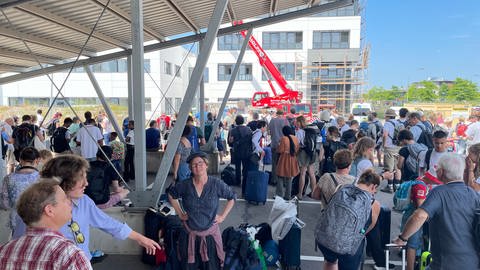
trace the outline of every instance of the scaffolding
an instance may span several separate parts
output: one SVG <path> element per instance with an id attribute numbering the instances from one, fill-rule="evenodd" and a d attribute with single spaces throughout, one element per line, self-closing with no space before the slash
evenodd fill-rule
<path id="1" fill-rule="evenodd" d="M 355 1 L 356 14 L 361 17 L 361 36 L 359 55 L 354 57 L 345 52 L 343 60 L 333 61 L 323 61 L 322 56 L 303 68 L 307 70 L 308 75 L 307 92 L 307 101 L 311 103 L 314 110 L 320 110 L 320 107 L 328 107 L 324 104 L 330 104 L 335 106 L 338 112 L 345 114 L 348 113 L 351 103 L 361 100 L 367 84 L 366 76 L 367 78 L 368 63 L 370 48 L 365 39 L 365 33 L 366 23 L 364 14 L 365 12 L 366 0 Z"/>

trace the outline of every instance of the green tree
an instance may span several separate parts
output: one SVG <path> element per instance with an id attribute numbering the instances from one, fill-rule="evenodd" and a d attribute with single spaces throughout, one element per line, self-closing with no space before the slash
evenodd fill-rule
<path id="1" fill-rule="evenodd" d="M 439 90 L 438 89 L 438 94 L 440 101 L 446 101 L 447 99 L 448 92 L 450 87 L 446 84 L 441 84 Z"/>
<path id="2" fill-rule="evenodd" d="M 447 100 L 452 101 L 475 101 L 480 99 L 480 95 L 478 91 L 479 90 L 477 85 L 471 81 L 459 78 L 456 78 L 455 82 L 454 82 L 453 86 L 450 87 L 447 92 L 446 95 Z"/>
<path id="3" fill-rule="evenodd" d="M 410 85 L 407 92 L 407 101 L 411 101 L 432 102 L 437 100 L 439 98 L 438 97 L 437 93 L 438 89 L 434 82 L 428 81 L 421 81 L 421 82 Z"/>
<path id="4" fill-rule="evenodd" d="M 392 85 L 392 89 L 385 89 L 382 87 L 372 87 L 367 93 L 363 95 L 364 99 L 368 100 L 369 101 L 377 102 L 392 101 L 397 100 L 402 97 L 401 90 L 397 87 Z"/>

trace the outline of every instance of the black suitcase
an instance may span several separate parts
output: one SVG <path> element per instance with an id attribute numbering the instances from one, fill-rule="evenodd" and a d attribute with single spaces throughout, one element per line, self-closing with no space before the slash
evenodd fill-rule
<path id="1" fill-rule="evenodd" d="M 300 269 L 301 262 L 300 258 L 301 246 L 301 228 L 294 224 L 290 230 L 287 234 L 283 239 L 279 241 L 279 252 L 281 256 L 281 261 L 283 268 L 281 269 L 287 270 Z"/>
<path id="2" fill-rule="evenodd" d="M 231 165 L 228 165 L 221 173 L 221 178 L 226 184 L 230 186 L 235 185 L 239 185 L 239 183 L 236 183 L 235 170 Z"/>
<path id="3" fill-rule="evenodd" d="M 165 217 L 154 209 L 150 207 L 146 212 L 144 219 L 144 226 L 145 236 L 159 243 L 159 232 L 164 226 L 165 221 Z M 160 255 L 157 249 L 156 255 L 148 255 L 145 248 L 143 248 L 142 255 L 142 261 L 147 264 L 152 265 L 160 265 L 161 261 L 159 259 L 158 255 Z"/>
<path id="4" fill-rule="evenodd" d="M 391 236 L 391 209 L 387 207 L 383 206 L 382 206 L 380 210 L 378 221 L 379 223 L 381 242 L 382 246 L 385 250 L 385 245 L 391 243 L 390 234 Z"/>

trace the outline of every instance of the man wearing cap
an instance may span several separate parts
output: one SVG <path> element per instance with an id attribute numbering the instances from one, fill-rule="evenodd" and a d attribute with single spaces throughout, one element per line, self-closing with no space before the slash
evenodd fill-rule
<path id="1" fill-rule="evenodd" d="M 399 147 L 393 143 L 393 140 L 397 140 L 399 138 L 394 138 L 395 134 L 395 129 L 404 129 L 400 126 L 403 125 L 396 120 L 395 121 L 396 114 L 393 109 L 387 109 L 385 112 L 385 123 L 383 129 L 383 135 L 382 146 L 384 150 L 384 171 L 394 172 L 394 179 L 388 179 L 388 185 L 381 191 L 392 193 L 394 189 L 395 185 L 399 184 L 399 180 L 401 176 L 399 170 L 397 173 L 397 159 L 399 151 Z"/>

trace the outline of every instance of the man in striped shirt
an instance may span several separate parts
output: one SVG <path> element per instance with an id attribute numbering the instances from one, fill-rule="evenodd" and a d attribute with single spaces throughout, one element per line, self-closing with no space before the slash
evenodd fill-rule
<path id="1" fill-rule="evenodd" d="M 17 269 L 28 270 L 52 270 L 56 269 L 81 270 L 92 270 L 91 265 L 82 250 L 78 248 L 75 244 L 65 238 L 59 231 L 62 226 L 72 219 L 72 206 L 70 201 L 60 186 L 58 179 L 48 179 L 43 178 L 22 193 L 17 204 L 17 211 L 19 215 L 28 227 L 25 235 L 0 247 L 0 270 L 13 270 Z"/>

